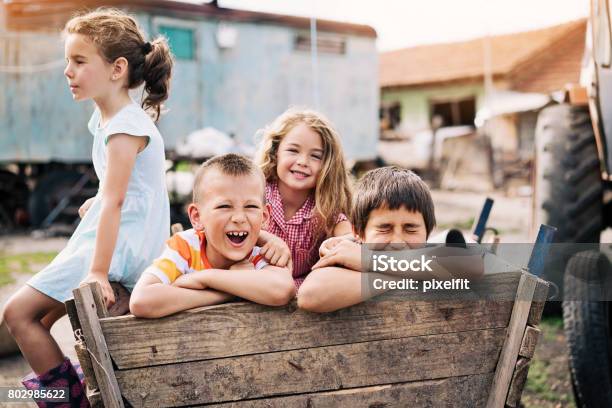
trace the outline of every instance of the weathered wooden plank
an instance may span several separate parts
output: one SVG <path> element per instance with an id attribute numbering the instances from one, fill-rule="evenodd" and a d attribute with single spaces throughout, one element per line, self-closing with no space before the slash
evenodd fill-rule
<path id="1" fill-rule="evenodd" d="M 409 292 L 401 299 L 397 296 L 384 300 L 378 299 L 340 311 L 323 315 L 312 314 L 295 310 L 294 306 L 271 308 L 248 303 L 235 303 L 195 309 L 160 319 L 139 319 L 129 316 L 112 319 L 102 319 L 101 324 L 111 356 L 119 369 L 123 369 L 256 353 L 338 344 L 488 328 L 506 327 L 510 319 L 511 306 L 521 273 L 507 273 L 488 276 L 475 287 L 479 293 L 467 293 L 459 294 L 446 291 L 422 295 Z M 508 302 L 495 300 L 485 301 L 485 297 L 489 299 L 512 299 Z"/>
<path id="2" fill-rule="evenodd" d="M 88 352 L 83 342 L 79 340 L 75 345 L 75 349 L 77 357 L 80 363 L 85 379 L 88 391 L 94 392 L 100 390 L 96 379 L 92 361 Z"/>
<path id="3" fill-rule="evenodd" d="M 73 330 L 73 334 L 76 342 L 75 346 L 75 351 L 83 372 L 86 385 L 86 391 L 89 402 L 93 406 L 93 402 L 97 396 L 101 403 L 101 398 L 99 392 L 99 387 L 96 380 L 92 362 L 90 355 L 85 345 L 84 340 L 83 333 L 79 319 L 76 304 L 74 299 L 70 299 L 65 302 L 66 309 Z"/>
<path id="4" fill-rule="evenodd" d="M 289 307 L 274 309 L 250 303 L 242 303 L 184 313 L 155 321 L 142 319 L 105 320 L 101 322 L 111 356 L 120 369 L 258 353 L 342 344 L 358 342 L 482 329 L 506 327 L 509 321 L 512 307 L 511 302 L 471 301 L 418 302 L 374 301 L 333 313 L 320 315 L 306 312 Z"/>
<path id="5" fill-rule="evenodd" d="M 118 371 L 116 375 L 124 397 L 135 407 L 155 406 L 170 406 L 214 403 L 310 392 L 327 391 L 349 388 L 489 373 L 493 373 L 505 336 L 506 329 L 492 329 L 466 332 L 359 343 L 253 355 Z"/>
<path id="6" fill-rule="evenodd" d="M 532 358 L 534 354 L 540 335 L 540 330 L 531 326 L 527 326 L 521 345 L 519 352 L 519 355 L 528 358 Z"/>
<path id="7" fill-rule="evenodd" d="M 511 319 L 508 328 L 505 342 L 497 365 L 492 387 L 488 398 L 487 407 L 492 408 L 504 407 L 508 391 L 518 356 L 519 351 L 524 334 L 527 321 L 537 283 L 537 278 L 529 274 L 524 274 L 521 278 L 517 291 Z"/>
<path id="8" fill-rule="evenodd" d="M 540 323 L 543 311 L 546 301 L 549 287 L 549 283 L 541 279 L 538 279 L 534 295 L 534 299 L 531 307 L 528 319 L 527 324 L 531 326 L 536 326 Z"/>
<path id="9" fill-rule="evenodd" d="M 520 357 L 516 365 L 508 393 L 506 401 L 506 407 L 516 408 L 520 406 L 521 395 L 525 384 L 527 379 L 530 362 L 531 360 L 527 358 Z"/>
<path id="10" fill-rule="evenodd" d="M 79 287 L 73 291 L 76 307 L 86 346 L 90 351 L 92 356 L 95 375 L 103 400 L 104 406 L 108 408 L 123 408 L 123 403 L 113 368 L 99 322 L 99 314 L 106 314 L 106 309 L 101 298 L 99 285 L 96 283 Z M 103 310 L 97 308 L 102 306 Z"/>
<path id="11" fill-rule="evenodd" d="M 96 391 L 89 393 L 88 391 L 87 397 L 90 404 L 91 408 L 105 408 L 102 399 L 100 392 L 96 390 Z"/>
<path id="12" fill-rule="evenodd" d="M 366 407 L 373 408 L 437 407 L 470 408 L 484 407 L 486 403 L 487 393 L 492 381 L 493 373 L 482 374 L 460 377 L 455 377 L 433 380 L 348 389 L 337 391 L 304 394 L 298 395 L 207 405 L 212 408 L 327 408 L 331 407 L 340 408 Z"/>
<path id="13" fill-rule="evenodd" d="M 89 287 L 92 293 L 92 299 L 94 303 L 98 318 L 102 318 L 109 317 L 108 308 L 107 310 L 106 304 L 103 297 L 102 292 L 100 285 L 96 283 L 97 284 L 90 284 Z"/>
<path id="14" fill-rule="evenodd" d="M 73 332 L 75 336 L 75 340 L 79 340 L 78 339 L 75 332 L 79 331 L 80 333 L 81 328 L 80 323 L 78 319 L 78 316 L 74 299 L 68 299 L 64 304 L 66 308 L 66 311 L 70 321 Z"/>

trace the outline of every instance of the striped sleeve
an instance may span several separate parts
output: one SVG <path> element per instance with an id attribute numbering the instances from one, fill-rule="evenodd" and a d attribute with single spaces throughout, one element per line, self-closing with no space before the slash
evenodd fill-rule
<path id="1" fill-rule="evenodd" d="M 256 246 L 255 248 L 254 246 L 250 259 L 254 266 L 255 271 L 256 270 L 263 269 L 264 267 L 268 265 L 263 256 L 263 255 L 260 254 L 261 248 Z"/>
<path id="2" fill-rule="evenodd" d="M 151 272 L 159 278 L 165 283 L 170 284 L 183 274 L 187 273 L 191 265 L 191 251 L 188 243 L 180 234 L 176 234 L 166 241 L 166 245 L 163 252 L 160 257 L 155 260 Z"/>

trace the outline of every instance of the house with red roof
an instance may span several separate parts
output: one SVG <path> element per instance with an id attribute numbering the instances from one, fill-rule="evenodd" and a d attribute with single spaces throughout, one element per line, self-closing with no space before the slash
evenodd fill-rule
<path id="1" fill-rule="evenodd" d="M 381 93 L 381 138 L 407 138 L 436 127 L 475 126 L 475 120 L 494 122 L 490 129 L 493 146 L 501 155 L 530 156 L 533 150 L 533 142 L 537 111 L 546 104 L 551 93 L 563 89 L 567 83 L 577 83 L 579 79 L 587 25 L 585 18 L 551 27 L 524 32 L 486 37 L 459 42 L 419 46 L 381 53 L 379 57 L 379 81 Z"/>

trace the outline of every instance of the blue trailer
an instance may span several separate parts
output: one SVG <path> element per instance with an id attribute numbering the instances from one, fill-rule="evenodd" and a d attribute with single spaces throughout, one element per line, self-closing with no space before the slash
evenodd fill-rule
<path id="1" fill-rule="evenodd" d="M 317 20 L 315 32 L 308 18 L 222 8 L 215 3 L 198 4 L 159 0 L 105 1 L 12 0 L 1 3 L 0 24 L 0 161 L 4 169 L 0 173 L 0 197 L 6 196 L 3 191 L 11 192 L 13 197 L 0 203 L 0 218 L 7 222 L 24 220 L 27 212 L 34 226 L 40 225 L 61 199 L 75 192 L 74 185 L 80 181 L 86 193 L 95 189 L 95 181 L 90 185 L 82 176 L 90 166 L 91 138 L 85 127 L 94 104 L 73 102 L 63 74 L 64 54 L 60 31 L 66 21 L 77 11 L 102 6 L 111 6 L 127 10 L 135 16 L 149 36 L 165 34 L 176 57 L 176 61 L 166 113 L 158 123 L 169 153 L 191 132 L 206 127 L 212 127 L 231 135 L 240 142 L 253 145 L 255 132 L 291 105 L 313 107 L 325 113 L 339 130 L 348 161 L 367 161 L 375 158 L 378 135 L 378 60 L 376 48 L 376 32 L 369 26 Z M 63 205 L 74 213 L 74 205 Z"/>

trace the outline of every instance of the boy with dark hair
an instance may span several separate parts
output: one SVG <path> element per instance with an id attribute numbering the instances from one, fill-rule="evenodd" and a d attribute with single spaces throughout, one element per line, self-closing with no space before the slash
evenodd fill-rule
<path id="1" fill-rule="evenodd" d="M 391 166 L 371 170 L 356 184 L 351 219 L 356 240 L 339 237 L 329 239 L 322 244 L 320 250 L 321 259 L 313 266 L 313 270 L 301 286 L 298 295 L 298 306 L 303 309 L 316 312 L 328 312 L 353 305 L 385 291 L 368 290 L 368 296 L 362 287 L 364 281 L 362 273 L 369 273 L 362 264 L 362 243 L 377 250 L 400 249 L 417 249 L 423 247 L 435 225 L 434 205 L 429 189 L 419 176 L 409 170 Z M 427 279 L 435 276 L 428 273 L 412 273 L 414 279 Z M 471 270 L 467 273 L 475 276 L 480 272 Z M 441 268 L 441 276 L 445 276 L 446 269 Z"/>
<path id="2" fill-rule="evenodd" d="M 290 270 L 268 265 L 260 254 L 260 248 L 256 246 L 262 225 L 269 219 L 269 209 L 265 202 L 265 181 L 262 171 L 247 158 L 234 154 L 227 154 L 208 160 L 197 171 L 194 184 L 193 203 L 189 205 L 188 212 L 193 228 L 176 234 L 167 241 L 165 250 L 143 274 L 137 283 L 130 300 L 130 311 L 137 317 L 159 317 L 196 307 L 221 303 L 237 297 L 268 305 L 284 305 L 293 298 L 295 290 Z"/>

